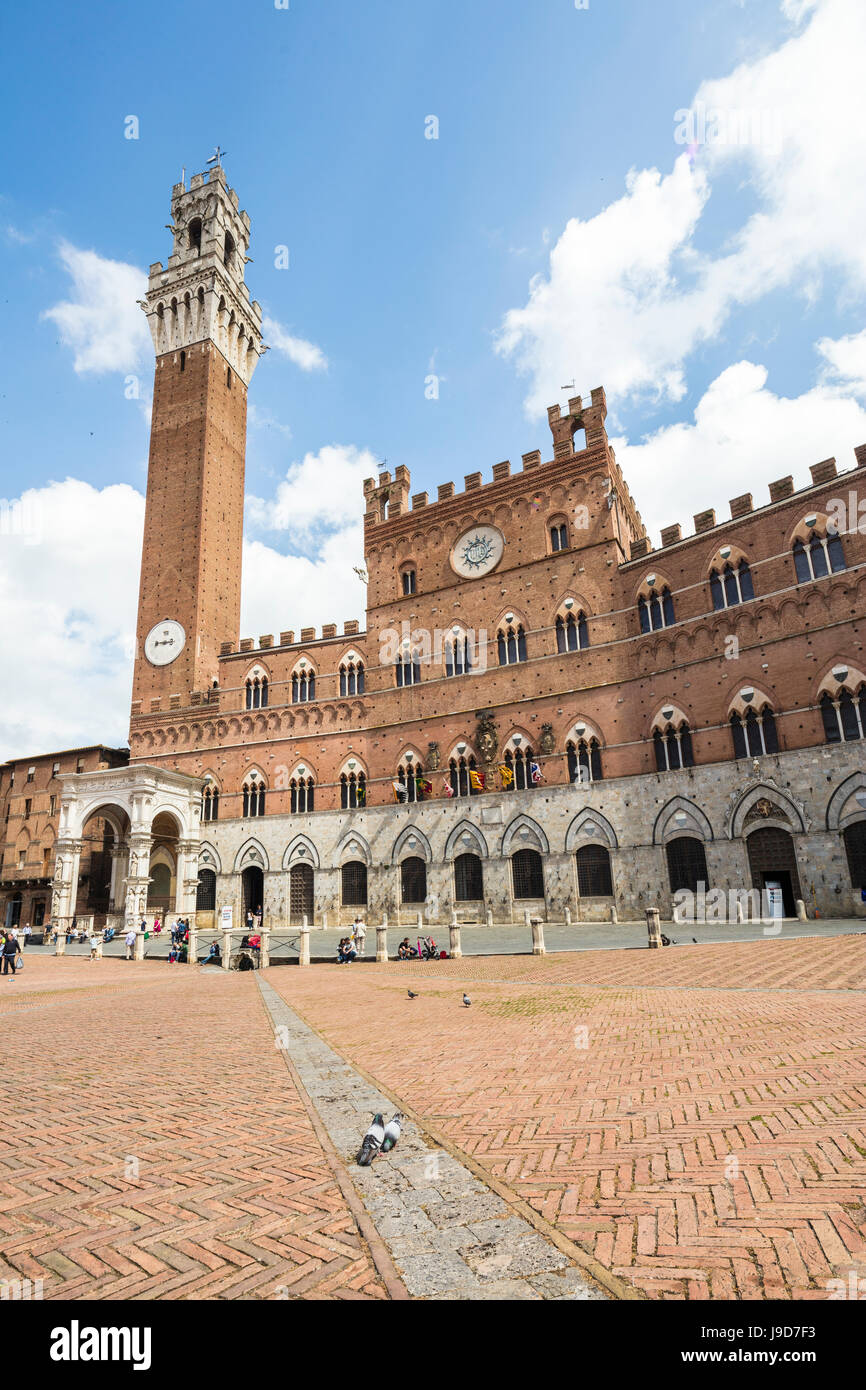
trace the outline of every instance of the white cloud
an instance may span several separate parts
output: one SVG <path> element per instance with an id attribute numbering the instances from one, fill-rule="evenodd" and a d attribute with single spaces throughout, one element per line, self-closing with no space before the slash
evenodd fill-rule
<path id="1" fill-rule="evenodd" d="M 271 531 L 292 531 L 293 535 L 308 540 L 316 530 L 332 531 L 341 529 L 354 522 L 364 510 L 363 479 L 379 474 L 380 461 L 367 450 L 360 450 L 354 446 L 328 445 L 315 454 L 307 452 L 302 461 L 291 464 L 284 480 L 278 485 L 274 499 L 266 500 L 252 496 L 247 498 L 247 517 L 252 526 Z"/>
<path id="2" fill-rule="evenodd" d="M 292 628 L 299 640 L 300 628 L 334 622 L 341 624 L 348 619 L 359 619 L 363 627 L 366 603 L 366 589 L 352 568 L 363 564 L 363 524 L 356 521 L 324 538 L 313 557 L 302 555 L 283 555 L 258 541 L 246 542 L 244 548 L 242 632 L 253 637 Z"/>
<path id="3" fill-rule="evenodd" d="M 714 317 L 699 295 L 685 296 L 676 272 L 699 220 L 709 191 L 704 174 L 694 171 L 684 153 L 666 178 L 653 169 L 628 174 L 626 195 L 589 220 L 571 219 L 551 252 L 549 276 L 534 276 L 526 306 L 508 311 L 496 347 L 500 353 L 514 357 L 520 369 L 532 375 L 533 383 L 526 403 L 529 414 L 537 415 L 559 397 L 561 383 L 573 378 L 583 390 L 602 383 L 612 397 L 645 390 L 679 400 L 684 392 L 682 360 L 698 339 L 715 329 Z"/>
<path id="4" fill-rule="evenodd" d="M 858 334 L 846 336 L 837 340 L 822 338 L 817 345 L 819 351 L 825 359 L 826 365 L 822 380 L 831 383 L 836 383 L 848 389 L 859 397 L 866 397 L 866 330 Z"/>
<path id="5" fill-rule="evenodd" d="M 663 177 L 654 169 L 629 174 L 626 195 L 586 221 L 571 219 L 551 251 L 548 273 L 531 281 L 527 303 L 506 313 L 496 346 L 531 377 L 526 412 L 535 417 L 559 397 L 561 383 L 574 378 L 582 390 L 604 383 L 614 412 L 618 399 L 652 392 L 676 401 L 684 394 L 684 363 L 703 339 L 718 334 L 732 310 L 783 286 L 814 301 L 822 292 L 826 275 L 842 273 L 848 296 L 866 293 L 866 179 L 866 89 L 861 70 L 866 40 L 866 5 L 860 0 L 785 0 L 784 13 L 791 22 L 809 21 L 771 52 L 699 87 L 693 106 L 715 116 L 707 129 L 707 142 L 675 162 L 672 173 Z M 694 241 L 715 178 L 729 170 L 742 175 L 741 193 L 748 205 L 740 225 L 714 253 L 697 252 Z M 743 140 L 742 134 L 755 129 L 759 138 Z M 672 139 L 680 113 L 672 113 Z"/>
<path id="6" fill-rule="evenodd" d="M 84 482 L 68 479 L 27 491 L 4 513 L 0 547 L 0 608 L 8 658 L 0 666 L 0 758 L 100 742 L 125 746 L 127 737 L 144 498 L 127 484 L 97 489 Z"/>
<path id="7" fill-rule="evenodd" d="M 654 545 L 658 545 L 661 527 L 680 521 L 685 536 L 693 531 L 692 516 L 713 506 L 720 522 L 729 517 L 728 500 L 745 492 L 753 492 L 755 507 L 769 503 L 768 482 L 792 473 L 797 488 L 811 485 L 809 466 L 834 454 L 841 470 L 854 467 L 853 447 L 866 441 L 866 409 L 822 377 L 816 386 L 796 398 L 780 397 L 767 388 L 768 372 L 763 365 L 742 361 L 728 367 L 709 386 L 695 409 L 693 420 L 664 427 L 637 444 L 611 439 L 623 472 Z M 818 347 L 829 361 L 834 345 L 825 340 Z"/>
<path id="8" fill-rule="evenodd" d="M 62 343 L 73 350 L 75 371 L 82 374 L 115 371 L 133 372 L 151 351 L 151 339 L 145 316 L 135 301 L 145 296 L 147 277 L 137 267 L 105 258 L 92 251 L 84 251 L 64 241 L 59 248 L 60 257 L 73 282 L 73 299 L 56 304 L 41 316 L 56 323 Z"/>
<path id="9" fill-rule="evenodd" d="M 297 366 L 306 371 L 326 370 L 328 365 L 326 356 L 318 346 L 304 339 L 293 336 L 275 319 L 265 315 L 263 322 L 263 334 L 269 346 L 286 357 Z"/>

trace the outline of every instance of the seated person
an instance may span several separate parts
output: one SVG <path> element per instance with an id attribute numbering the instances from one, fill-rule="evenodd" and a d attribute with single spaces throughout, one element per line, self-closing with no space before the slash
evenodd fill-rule
<path id="1" fill-rule="evenodd" d="M 410 959 L 417 955 L 415 948 L 411 946 L 408 938 L 404 938 L 398 947 L 398 959 L 403 960 Z"/>
<path id="2" fill-rule="evenodd" d="M 173 944 L 168 955 L 168 963 L 176 963 L 178 958 L 178 952 L 176 947 Z"/>
<path id="3" fill-rule="evenodd" d="M 349 963 L 356 958 L 356 953 L 352 939 L 347 937 L 341 940 L 338 950 L 338 963 Z"/>
<path id="4" fill-rule="evenodd" d="M 242 938 L 240 945 L 241 950 L 248 948 L 250 945 L 250 938 L 248 934 L 245 934 Z"/>
<path id="5" fill-rule="evenodd" d="M 188 948 L 185 944 L 181 944 L 178 948 L 178 963 L 188 963 Z"/>
<path id="6" fill-rule="evenodd" d="M 218 943 L 215 941 L 211 943 L 208 955 L 203 963 L 221 965 L 221 951 Z"/>
<path id="7" fill-rule="evenodd" d="M 254 933 L 249 938 L 249 947 L 254 950 L 260 950 L 261 944 L 261 938 L 258 933 Z"/>

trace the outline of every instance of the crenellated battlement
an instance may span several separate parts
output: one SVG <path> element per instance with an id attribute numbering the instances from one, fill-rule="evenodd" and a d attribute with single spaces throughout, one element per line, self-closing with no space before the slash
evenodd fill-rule
<path id="1" fill-rule="evenodd" d="M 854 448 L 855 468 L 839 473 L 835 456 L 810 466 L 811 483 L 796 490 L 792 473 L 768 484 L 769 501 L 762 506 L 755 507 L 752 492 L 745 493 L 729 500 L 730 518 L 726 521 L 717 521 L 715 508 L 710 508 L 695 514 L 693 518 L 694 532 L 684 536 L 681 523 L 674 523 L 661 529 L 661 550 L 688 543 L 714 530 L 726 529 L 733 522 L 741 522 L 750 516 L 765 512 L 780 504 L 813 494 L 816 489 L 866 467 L 866 444 Z M 656 552 L 648 536 L 643 536 L 632 542 L 630 559 L 635 560 Z"/>

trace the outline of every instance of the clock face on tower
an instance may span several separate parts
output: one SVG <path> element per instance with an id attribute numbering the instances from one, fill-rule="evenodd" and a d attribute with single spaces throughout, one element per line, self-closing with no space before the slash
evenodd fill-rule
<path id="1" fill-rule="evenodd" d="M 460 577 L 471 578 L 483 576 L 495 568 L 501 559 L 504 551 L 504 537 L 497 527 L 487 525 L 482 525 L 472 528 L 461 535 L 454 544 L 450 553 L 450 565 Z"/>
<path id="2" fill-rule="evenodd" d="M 168 619 L 155 625 L 147 635 L 144 645 L 144 652 L 147 659 L 153 666 L 165 666 L 171 663 L 181 654 L 186 642 L 186 636 L 183 626 L 175 620 Z"/>

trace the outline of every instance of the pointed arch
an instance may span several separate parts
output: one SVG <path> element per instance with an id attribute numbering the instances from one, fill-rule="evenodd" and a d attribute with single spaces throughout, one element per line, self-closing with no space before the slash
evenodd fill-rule
<path id="1" fill-rule="evenodd" d="M 391 860 L 392 864 L 397 864 L 404 854 L 413 857 L 423 857 L 428 865 L 433 862 L 432 849 L 428 838 L 417 826 L 410 824 L 403 829 L 395 841 L 392 851 Z M 414 844 L 408 844 L 410 840 L 414 840 Z"/>
<path id="2" fill-rule="evenodd" d="M 249 837 L 242 843 L 235 856 L 233 872 L 237 874 L 247 867 L 260 867 L 265 871 L 269 871 L 270 867 L 269 859 L 266 849 L 260 840 L 254 837 Z"/>
<path id="3" fill-rule="evenodd" d="M 778 817 L 769 816 L 764 823 L 766 826 L 781 825 L 790 832 L 803 833 L 808 829 L 804 814 L 793 798 L 787 793 L 771 783 L 761 783 L 742 794 L 729 814 L 728 823 L 728 838 L 738 838 L 742 835 L 744 823 L 748 814 L 759 801 L 766 800 L 778 806 L 787 816 L 789 824 L 785 825 Z"/>
<path id="4" fill-rule="evenodd" d="M 544 855 L 549 853 L 549 844 L 546 834 L 538 823 L 531 816 L 520 814 L 512 820 L 503 834 L 500 851 L 503 857 L 509 856 L 512 852 L 523 849 L 535 849 Z M 527 832 L 524 836 L 523 831 Z"/>
<path id="5" fill-rule="evenodd" d="M 682 836 L 697 837 L 708 843 L 715 839 L 710 821 L 701 809 L 686 797 L 678 795 L 670 799 L 661 809 L 655 818 L 652 841 L 653 845 L 663 845 L 670 839 Z"/>
<path id="6" fill-rule="evenodd" d="M 343 862 L 354 860 L 363 860 L 369 867 L 374 862 L 370 846 L 366 838 L 355 831 L 349 830 L 342 835 L 336 846 L 333 857 L 333 867 L 340 867 Z"/>
<path id="7" fill-rule="evenodd" d="M 840 830 L 857 820 L 863 819 L 866 814 L 866 771 L 858 770 L 847 777 L 832 793 L 828 802 L 825 820 L 827 830 Z"/>
<path id="8" fill-rule="evenodd" d="M 450 833 L 446 841 L 444 856 L 446 861 L 452 860 L 457 856 L 464 853 L 476 853 L 483 859 L 489 858 L 489 850 L 485 836 L 479 828 L 471 822 L 465 818 L 460 820 Z"/>
<path id="9" fill-rule="evenodd" d="M 297 834 L 288 844 L 283 855 L 281 868 L 285 871 L 297 863 L 308 864 L 315 869 L 320 868 L 320 860 L 318 850 L 315 843 L 309 836 L 302 834 Z"/>
<path id="10" fill-rule="evenodd" d="M 605 844 L 608 849 L 618 849 L 618 838 L 611 822 L 600 812 L 592 808 L 583 808 L 572 820 L 566 833 L 565 848 L 567 853 L 575 852 L 582 844 Z"/>
<path id="11" fill-rule="evenodd" d="M 206 868 L 212 870 L 218 875 L 222 873 L 221 857 L 215 844 L 210 841 L 203 841 L 200 847 L 198 857 L 199 868 Z"/>

